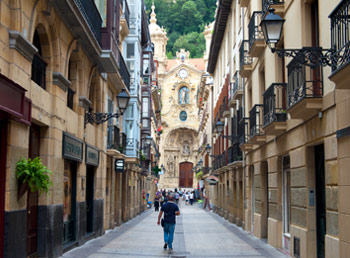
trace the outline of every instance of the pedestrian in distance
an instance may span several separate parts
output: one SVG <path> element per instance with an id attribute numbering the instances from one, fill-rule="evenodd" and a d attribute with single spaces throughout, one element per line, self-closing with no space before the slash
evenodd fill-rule
<path id="1" fill-rule="evenodd" d="M 187 191 L 185 195 L 186 205 L 190 204 L 189 203 L 189 194 Z"/>
<path id="2" fill-rule="evenodd" d="M 173 194 L 169 194 L 168 198 L 168 202 L 164 204 L 161 208 L 160 212 L 159 212 L 157 224 L 160 225 L 160 221 L 162 217 L 162 216 L 164 212 L 164 229 L 163 227 L 164 235 L 164 244 L 163 248 L 166 249 L 169 247 L 169 252 L 171 253 L 173 249 L 173 245 L 172 247 L 174 235 L 176 222 L 176 216 L 180 216 L 180 211 L 176 203 L 174 203 L 174 196 Z"/>
<path id="3" fill-rule="evenodd" d="M 180 196 L 178 192 L 176 192 L 175 195 L 175 199 L 177 206 L 179 201 Z"/>
<path id="4" fill-rule="evenodd" d="M 194 197 L 194 191 L 192 191 L 191 193 L 190 191 L 189 197 L 190 201 L 190 205 L 193 205 Z"/>
<path id="5" fill-rule="evenodd" d="M 157 195 L 154 200 L 154 203 L 155 211 L 159 211 L 159 205 L 160 205 L 159 201 L 159 197 Z"/>

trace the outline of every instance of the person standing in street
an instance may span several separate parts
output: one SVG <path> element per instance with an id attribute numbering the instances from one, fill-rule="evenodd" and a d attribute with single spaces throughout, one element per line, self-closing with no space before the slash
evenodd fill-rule
<path id="1" fill-rule="evenodd" d="M 194 191 L 193 191 L 191 192 L 190 193 L 190 197 L 189 195 L 190 201 L 190 205 L 193 205 L 194 199 Z"/>
<path id="2" fill-rule="evenodd" d="M 173 242 L 175 228 L 176 222 L 176 216 L 180 216 L 180 211 L 176 203 L 174 203 L 174 196 L 171 192 L 168 197 L 168 202 L 164 204 L 161 208 L 160 212 L 159 212 L 157 224 L 160 225 L 160 221 L 163 214 L 164 212 L 164 229 L 163 227 L 164 235 L 164 249 L 168 249 L 166 248 L 169 247 L 169 252 L 172 252 L 173 248 L 172 246 Z"/>
<path id="3" fill-rule="evenodd" d="M 204 210 L 205 210 L 207 206 L 209 211 L 211 210 L 209 200 L 209 191 L 208 193 L 204 187 L 203 189 L 204 205 Z"/>

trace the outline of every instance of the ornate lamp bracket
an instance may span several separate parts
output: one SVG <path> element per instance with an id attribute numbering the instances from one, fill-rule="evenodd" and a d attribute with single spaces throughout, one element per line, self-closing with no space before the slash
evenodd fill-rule
<path id="1" fill-rule="evenodd" d="M 94 123 L 98 125 L 103 123 L 107 121 L 112 118 L 117 118 L 119 117 L 119 113 L 102 113 L 98 112 L 94 113 L 88 112 L 85 115 L 85 127 L 87 123 L 91 123 L 92 124 Z"/>
<path id="2" fill-rule="evenodd" d="M 283 49 L 271 48 L 272 53 L 277 53 L 278 56 L 282 58 L 283 57 L 291 57 L 298 61 L 298 63 L 311 67 L 313 69 L 320 66 L 331 66 L 331 67 L 335 64 L 334 59 L 335 61 L 335 50 L 333 49 L 324 49 L 320 47 L 304 47 L 300 49 Z"/>

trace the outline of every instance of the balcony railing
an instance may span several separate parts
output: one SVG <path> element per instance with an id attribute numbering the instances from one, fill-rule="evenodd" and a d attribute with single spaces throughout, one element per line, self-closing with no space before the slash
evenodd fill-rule
<path id="1" fill-rule="evenodd" d="M 236 142 L 228 149 L 228 163 L 232 163 L 237 161 L 241 161 L 242 159 L 242 152 L 240 148 L 239 149 L 239 144 L 240 143 Z"/>
<path id="2" fill-rule="evenodd" d="M 128 27 L 130 27 L 129 23 L 130 19 L 130 12 L 128 4 L 126 0 L 124 0 L 122 1 L 123 5 L 122 3 L 123 9 L 123 15 L 128 25 Z"/>
<path id="3" fill-rule="evenodd" d="M 107 149 L 112 149 L 119 150 L 120 140 L 120 130 L 117 126 L 113 125 L 108 125 L 107 132 Z"/>
<path id="4" fill-rule="evenodd" d="M 253 48 L 252 47 L 256 40 L 257 41 L 264 41 L 264 36 L 260 25 L 262 18 L 262 12 L 253 12 L 253 14 L 251 18 L 248 26 L 249 32 L 249 48 Z"/>
<path id="5" fill-rule="evenodd" d="M 265 16 L 266 12 L 270 9 L 271 5 L 281 5 L 285 3 L 285 0 L 262 0 L 262 15 Z"/>
<path id="6" fill-rule="evenodd" d="M 209 174 L 211 168 L 209 167 L 202 167 L 203 175 Z"/>
<path id="7" fill-rule="evenodd" d="M 333 72 L 342 67 L 349 64 L 350 58 L 350 0 L 342 0 L 339 4 L 332 12 L 329 17 L 331 20 L 331 45 L 334 50 L 335 48 L 335 53 L 332 55 L 333 59 L 332 72 Z"/>
<path id="8" fill-rule="evenodd" d="M 229 98 L 230 100 L 233 99 L 237 92 L 237 91 L 241 90 L 241 91 L 243 90 L 242 86 L 240 82 L 240 79 L 238 71 L 237 70 L 233 78 L 233 82 L 231 84 L 230 82 L 229 94 Z"/>
<path id="9" fill-rule="evenodd" d="M 273 83 L 264 93 L 263 95 L 264 99 L 264 126 L 266 126 L 274 122 L 285 122 L 286 120 L 286 84 L 284 83 Z"/>
<path id="10" fill-rule="evenodd" d="M 96 39 L 99 43 L 101 46 L 101 35 L 102 19 L 98 10 L 95 4 L 94 0 L 74 0 L 80 11 L 90 28 L 92 32 Z"/>
<path id="11" fill-rule="evenodd" d="M 213 161 L 213 168 L 214 170 L 219 169 L 224 166 L 225 166 L 225 155 L 223 152 L 223 154 L 215 156 L 215 159 Z"/>
<path id="12" fill-rule="evenodd" d="M 249 54 L 248 52 L 249 48 L 249 42 L 248 40 L 244 40 L 241 45 L 240 50 L 240 69 L 242 70 L 244 65 L 251 65 L 253 61 L 253 59 Z"/>
<path id="13" fill-rule="evenodd" d="M 120 74 L 128 90 L 130 89 L 130 74 L 128 70 L 127 66 L 123 57 L 119 49 L 118 48 L 119 54 L 119 62 Z"/>
<path id="14" fill-rule="evenodd" d="M 247 143 L 250 137 L 249 130 L 249 125 L 250 119 L 248 118 L 243 118 L 239 121 L 238 130 L 239 144 L 241 145 Z"/>
<path id="15" fill-rule="evenodd" d="M 120 149 L 121 153 L 125 153 L 124 154 L 126 153 L 127 141 L 127 135 L 125 133 L 121 133 L 120 136 L 120 141 L 121 139 L 120 145 Z"/>
<path id="16" fill-rule="evenodd" d="M 263 105 L 259 104 L 256 104 L 250 111 L 249 113 L 250 117 L 249 116 L 250 124 L 250 137 L 252 137 L 262 135 L 264 134 L 262 127 L 263 127 Z"/>
<path id="17" fill-rule="evenodd" d="M 311 68 L 301 64 L 297 61 L 293 59 L 287 66 L 288 70 L 287 98 L 287 109 L 293 106 L 302 100 L 306 98 L 321 98 L 323 95 L 323 81 L 321 80 L 322 76 L 322 69 L 323 68 L 319 67 L 312 69 Z"/>

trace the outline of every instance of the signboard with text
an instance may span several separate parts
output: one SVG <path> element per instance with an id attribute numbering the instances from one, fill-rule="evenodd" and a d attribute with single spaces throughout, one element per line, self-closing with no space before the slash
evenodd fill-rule
<path id="1" fill-rule="evenodd" d="M 87 144 L 86 145 L 86 160 L 85 158 L 86 164 L 98 167 L 99 165 L 99 150 L 96 148 Z"/>
<path id="2" fill-rule="evenodd" d="M 63 132 L 63 136 L 62 153 L 63 158 L 81 162 L 83 159 L 83 142 L 79 139 L 65 132 Z"/>
<path id="3" fill-rule="evenodd" d="M 124 169 L 125 163 L 124 159 L 116 159 L 115 162 L 115 172 L 124 172 Z"/>

